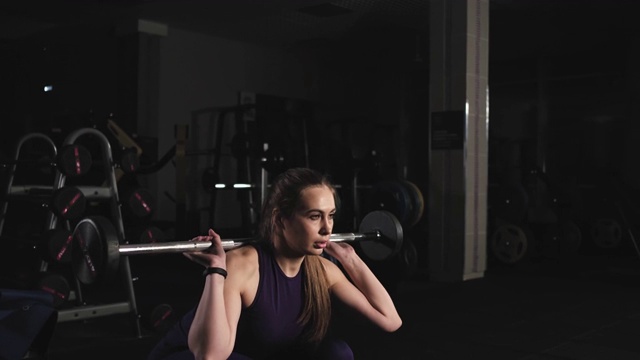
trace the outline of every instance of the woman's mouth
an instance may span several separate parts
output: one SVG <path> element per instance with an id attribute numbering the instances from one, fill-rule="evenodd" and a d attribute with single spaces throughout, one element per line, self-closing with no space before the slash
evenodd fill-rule
<path id="1" fill-rule="evenodd" d="M 322 249 L 326 248 L 327 244 L 327 241 L 318 241 L 314 243 L 314 248 L 321 249 Z"/>

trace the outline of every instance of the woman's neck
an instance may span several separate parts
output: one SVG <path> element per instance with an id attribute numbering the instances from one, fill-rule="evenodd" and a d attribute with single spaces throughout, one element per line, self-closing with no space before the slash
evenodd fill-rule
<path id="1" fill-rule="evenodd" d="M 304 256 L 296 257 L 288 257 L 280 253 L 276 252 L 275 257 L 276 262 L 284 274 L 288 277 L 295 277 L 299 272 L 301 267 L 304 260 Z"/>
<path id="2" fill-rule="evenodd" d="M 278 241 L 281 239 L 274 239 L 273 245 L 274 255 L 276 261 L 278 265 L 286 276 L 293 277 L 297 275 L 301 267 L 304 260 L 304 255 L 297 252 L 291 250 L 283 241 Z"/>

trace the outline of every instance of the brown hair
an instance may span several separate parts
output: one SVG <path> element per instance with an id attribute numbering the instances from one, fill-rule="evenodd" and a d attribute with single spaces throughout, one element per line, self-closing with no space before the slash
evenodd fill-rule
<path id="1" fill-rule="evenodd" d="M 278 218 L 292 216 L 296 208 L 299 204 L 301 193 L 304 189 L 314 186 L 327 186 L 332 190 L 336 204 L 336 209 L 339 205 L 339 197 L 328 176 L 315 170 L 304 168 L 292 168 L 278 175 L 271 185 L 269 196 L 263 205 L 260 232 L 262 239 L 272 240 Z M 310 343 L 318 343 L 323 339 L 327 332 L 331 316 L 331 303 L 328 288 L 328 279 L 324 268 L 318 256 L 307 255 L 304 260 L 303 267 L 305 274 L 304 286 L 305 296 L 303 309 L 298 321 L 306 328 L 304 336 Z"/>

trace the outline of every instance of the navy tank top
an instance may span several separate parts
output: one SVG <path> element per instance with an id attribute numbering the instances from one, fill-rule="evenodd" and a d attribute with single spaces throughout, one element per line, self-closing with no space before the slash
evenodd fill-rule
<path id="1" fill-rule="evenodd" d="M 256 248 L 258 255 L 260 277 L 257 292 L 253 303 L 241 311 L 236 338 L 236 345 L 229 359 L 301 359 L 298 354 L 306 347 L 298 341 L 303 329 L 297 321 L 302 310 L 304 296 L 303 287 L 304 272 L 302 268 L 297 275 L 291 278 L 287 277 L 282 271 L 275 260 L 271 247 L 266 243 L 251 244 Z M 189 351 L 187 343 L 188 333 L 195 315 L 196 308 L 193 308 L 180 319 L 165 335 L 156 345 L 149 354 L 148 360 L 168 359 L 192 360 L 195 356 Z"/>
<path id="2" fill-rule="evenodd" d="M 303 284 L 304 271 L 301 269 L 296 276 L 290 278 L 285 275 L 273 256 L 272 248 L 266 244 L 255 245 L 258 255 L 260 280 L 254 301 L 250 306 L 242 310 L 238 327 L 234 351 L 248 356 L 252 358 L 261 358 L 268 354 L 273 354 L 296 346 L 303 329 L 298 320 L 302 310 L 304 297 Z"/>

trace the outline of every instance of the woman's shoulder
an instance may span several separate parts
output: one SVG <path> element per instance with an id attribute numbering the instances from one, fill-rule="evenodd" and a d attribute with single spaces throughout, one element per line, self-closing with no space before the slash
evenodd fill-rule
<path id="1" fill-rule="evenodd" d="M 250 271 L 258 268 L 258 251 L 255 246 L 249 245 L 245 245 L 240 247 L 232 249 L 227 251 L 226 256 L 227 266 L 239 269 L 243 271 Z"/>
<path id="2" fill-rule="evenodd" d="M 234 261 L 241 261 L 241 262 L 257 260 L 258 256 L 258 251 L 256 247 L 250 244 L 248 244 L 226 251 L 227 261 L 231 260 Z"/>
<path id="3" fill-rule="evenodd" d="M 328 277 L 330 284 L 332 284 L 343 274 L 342 271 L 338 265 L 332 261 L 322 256 L 319 256 L 320 259 L 322 264 L 323 265 Z"/>

